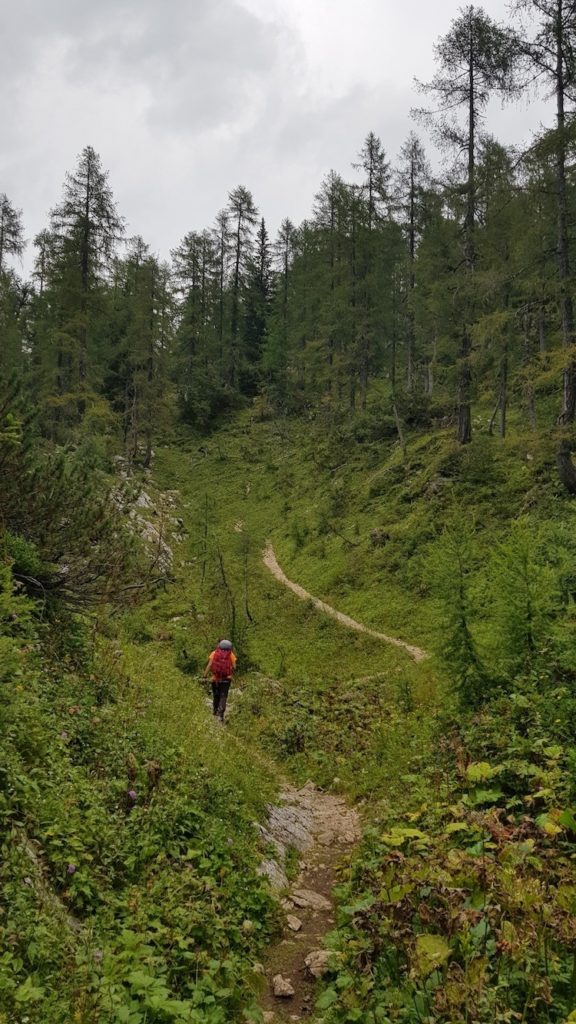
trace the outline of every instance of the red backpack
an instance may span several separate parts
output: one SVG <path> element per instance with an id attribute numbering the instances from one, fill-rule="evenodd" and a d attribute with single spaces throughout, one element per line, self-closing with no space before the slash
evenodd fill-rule
<path id="1" fill-rule="evenodd" d="M 231 677 L 233 669 L 232 652 L 227 649 L 216 648 L 210 667 L 212 673 L 217 680 L 227 679 Z"/>

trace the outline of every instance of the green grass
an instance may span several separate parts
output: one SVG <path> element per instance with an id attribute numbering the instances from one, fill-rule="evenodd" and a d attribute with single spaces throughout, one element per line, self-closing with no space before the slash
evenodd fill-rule
<path id="1" fill-rule="evenodd" d="M 28 867 L 14 841 L 0 877 L 10 934 L 21 936 L 0 978 L 9 1007 L 24 999 L 29 1020 L 52 1023 L 78 1013 L 113 1024 L 120 1009 L 146 1021 L 154 1001 L 197 1001 L 181 1011 L 186 1020 L 215 1024 L 242 1017 L 255 989 L 253 966 L 274 927 L 275 910 L 256 872 L 260 854 L 254 820 L 262 820 L 285 777 L 302 783 L 307 778 L 363 802 L 366 823 L 412 822 L 435 805 L 447 775 L 438 760 L 438 713 L 455 705 L 440 657 L 446 640 L 443 611 L 435 592 L 429 555 L 446 523 L 459 517 L 475 523 L 475 555 L 480 591 L 482 567 L 515 518 L 527 514 L 534 526 L 552 519 L 571 535 L 575 509 L 553 476 L 554 439 L 518 433 L 505 442 L 480 436 L 464 451 L 444 432 L 409 434 L 406 461 L 394 440 L 357 440 L 354 425 L 324 435 L 317 424 L 256 422 L 243 412 L 202 444 L 187 437 L 158 449 L 153 474 L 142 481 L 159 507 L 162 492 L 175 491 L 163 526 L 174 553 L 171 581 L 149 602 L 109 621 L 94 662 L 84 658 L 80 632 L 61 636 L 62 671 L 51 662 L 47 674 L 32 648 L 12 655 L 16 672 L 22 655 L 31 662 L 29 689 L 13 693 L 7 720 L 5 761 L 28 835 L 42 853 L 32 888 L 22 880 Z M 432 657 L 418 665 L 402 650 L 346 628 L 281 586 L 262 564 L 262 551 L 269 538 L 287 577 L 365 625 L 429 649 Z M 240 660 L 224 729 L 211 716 L 206 685 L 198 679 L 216 639 L 232 634 Z M 40 947 L 33 940 L 42 886 L 51 884 L 64 908 L 83 917 L 89 939 L 74 955 L 74 983 L 65 972 L 72 935 L 56 936 L 54 921 L 43 913 Z M 493 641 L 490 609 L 479 602 L 475 636 Z M 34 993 L 49 985 L 52 995 L 35 1018 Z M 37 966 L 35 948 L 50 959 L 47 970 Z M 150 789 L 149 777 L 158 764 L 160 783 Z M 138 793 L 135 805 L 126 805 L 129 786 Z M 573 648 L 566 637 L 566 665 Z"/>

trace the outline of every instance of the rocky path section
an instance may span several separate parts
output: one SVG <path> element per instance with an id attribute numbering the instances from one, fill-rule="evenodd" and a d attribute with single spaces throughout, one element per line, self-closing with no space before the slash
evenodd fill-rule
<path id="1" fill-rule="evenodd" d="M 311 781 L 302 788 L 284 787 L 279 805 L 270 808 L 267 826 L 261 826 L 263 839 L 273 853 L 262 865 L 262 872 L 268 875 L 274 888 L 283 894 L 282 905 L 286 916 L 283 936 L 270 950 L 264 966 L 266 985 L 261 1004 L 266 1024 L 305 1021 L 313 1013 L 316 981 L 326 970 L 330 954 L 322 948 L 323 937 L 335 925 L 332 892 L 336 881 L 338 864 L 359 839 L 361 833 L 359 816 L 342 798 L 318 790 Z M 286 873 L 292 850 L 296 851 L 299 859 L 297 878 L 290 883 Z"/>
<path id="2" fill-rule="evenodd" d="M 263 557 L 264 564 L 275 577 L 280 582 L 303 600 L 311 601 L 316 608 L 331 616 L 344 625 L 353 630 L 366 634 L 403 649 L 418 663 L 428 656 L 425 650 L 401 640 L 373 630 L 356 621 L 345 614 L 338 611 L 319 599 L 313 596 L 298 584 L 288 579 L 281 568 L 277 560 L 272 546 L 269 542 L 265 549 Z"/>

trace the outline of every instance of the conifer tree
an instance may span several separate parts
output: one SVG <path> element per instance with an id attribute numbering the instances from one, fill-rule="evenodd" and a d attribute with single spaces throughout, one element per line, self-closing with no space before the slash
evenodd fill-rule
<path id="1" fill-rule="evenodd" d="M 60 385 L 75 396 L 77 415 L 80 419 L 85 412 L 88 392 L 96 381 L 89 378 L 98 354 L 93 351 L 93 331 L 99 287 L 103 284 L 117 243 L 123 232 L 123 222 L 117 212 L 107 174 L 102 168 L 100 158 L 91 146 L 87 146 L 81 153 L 75 171 L 66 175 L 62 199 L 51 212 L 52 262 L 51 286 L 55 297 L 52 341 L 57 353 L 56 360 L 60 371 L 65 370 L 66 381 Z"/>
<path id="2" fill-rule="evenodd" d="M 271 282 L 271 296 L 269 317 L 267 322 L 265 344 L 263 355 L 263 371 L 266 379 L 271 387 L 273 396 L 285 402 L 287 393 L 288 369 L 290 358 L 291 334 L 291 325 L 293 308 L 291 283 L 292 269 L 296 248 L 296 230 L 290 218 L 285 218 L 282 222 L 272 249 L 273 271 Z"/>
<path id="3" fill-rule="evenodd" d="M 250 258 L 252 254 L 253 240 L 253 231 L 257 221 L 257 210 L 250 191 L 243 186 L 239 186 L 230 193 L 227 209 L 231 268 L 230 292 L 231 296 L 229 382 L 235 390 L 238 385 L 240 366 L 240 327 L 242 307 Z"/>
<path id="4" fill-rule="evenodd" d="M 178 247 L 172 251 L 172 278 L 177 306 L 176 363 L 175 372 L 181 409 L 184 418 L 189 422 L 206 423 L 212 410 L 208 397 L 210 393 L 219 392 L 219 383 L 222 377 L 221 342 L 219 327 L 218 257 L 214 236 L 207 230 L 200 232 L 189 232 Z"/>
<path id="5" fill-rule="evenodd" d="M 242 349 L 241 390 L 243 394 L 253 396 L 256 392 L 264 346 L 267 320 L 269 314 L 272 270 L 271 246 L 264 218 L 262 217 L 257 235 L 253 254 L 250 260 L 246 288 Z"/>
<path id="6" fill-rule="evenodd" d="M 168 362 L 171 350 L 173 315 L 169 268 L 158 262 L 140 236 L 130 239 L 127 257 L 117 265 L 116 301 L 119 305 L 119 328 L 110 359 L 106 391 L 115 409 L 120 413 L 126 456 L 130 465 L 137 461 L 146 468 L 150 465 L 154 438 L 163 421 L 164 394 L 168 386 L 169 374 Z"/>
<path id="7" fill-rule="evenodd" d="M 222 377 L 226 380 L 225 369 L 225 342 L 226 320 L 226 289 L 228 268 L 230 253 L 229 241 L 230 233 L 228 212 L 222 209 L 217 215 L 212 233 L 217 270 L 217 332 L 219 347 L 219 365 Z"/>
<path id="8" fill-rule="evenodd" d="M 14 373 L 22 374 L 22 344 L 24 332 L 24 312 L 29 299 L 29 288 L 17 275 L 9 263 L 10 257 L 21 257 L 24 248 L 22 213 L 16 209 L 4 193 L 0 193 L 0 374 L 6 381 Z"/>
<path id="9" fill-rule="evenodd" d="M 22 211 L 16 209 L 4 193 L 0 193 L 0 275 L 6 270 L 6 258 L 12 256 L 21 257 L 25 246 L 23 235 Z"/>
<path id="10" fill-rule="evenodd" d="M 408 391 L 412 390 L 415 382 L 416 360 L 416 326 L 414 306 L 414 292 L 416 285 L 416 260 L 417 246 L 422 234 L 426 213 L 426 197 L 430 184 L 430 168 L 422 144 L 413 131 L 409 136 L 400 153 L 401 162 L 396 172 L 395 204 L 406 239 L 408 263 L 406 326 L 406 384 Z"/>
<path id="11" fill-rule="evenodd" d="M 545 89 L 553 92 L 556 107 L 555 130 L 548 134 L 548 143 L 555 164 L 556 228 L 556 250 L 559 285 L 559 300 L 562 341 L 567 360 L 563 375 L 563 396 L 559 422 L 563 424 L 573 423 L 576 413 L 576 337 L 574 319 L 574 306 L 568 189 L 568 157 L 573 138 L 576 97 L 576 5 L 570 0 L 517 0 L 514 6 L 517 11 L 524 11 L 539 20 L 536 35 L 532 38 L 524 38 L 522 48 L 531 65 L 535 77 Z"/>
<path id="12" fill-rule="evenodd" d="M 354 168 L 363 171 L 364 179 L 361 186 L 366 202 L 367 226 L 369 233 L 373 230 L 386 213 L 386 209 L 389 199 L 389 188 L 391 176 L 390 166 L 385 157 L 385 153 L 381 141 L 373 132 L 369 132 L 359 155 L 359 163 L 352 164 Z"/>
<path id="13" fill-rule="evenodd" d="M 462 253 L 464 273 L 470 277 L 476 266 L 477 189 L 476 174 L 477 151 L 482 113 L 494 93 L 508 98 L 515 88 L 514 71 L 518 49 L 516 37 L 509 29 L 500 27 L 480 9 L 469 4 L 452 23 L 451 29 L 435 46 L 438 71 L 431 82 L 420 87 L 426 92 L 432 94 L 437 104 L 437 109 L 433 114 L 428 111 L 417 112 L 433 125 L 439 142 L 466 154 L 464 172 L 464 207 L 462 217 L 463 240 Z M 473 316 L 473 287 L 469 278 L 462 283 L 463 317 L 453 327 L 459 336 L 457 401 L 458 417 L 458 440 L 462 445 L 471 441 L 471 340 L 470 327 Z M 452 112 L 460 107 L 465 111 L 463 123 L 459 123 Z"/>

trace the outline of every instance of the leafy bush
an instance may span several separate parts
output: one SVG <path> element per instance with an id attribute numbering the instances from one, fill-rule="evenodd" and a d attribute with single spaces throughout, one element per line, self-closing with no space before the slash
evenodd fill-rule
<path id="1" fill-rule="evenodd" d="M 576 932 L 576 895 L 572 867 L 576 849 L 576 819 L 567 767 L 573 750 L 557 741 L 567 727 L 554 703 L 554 723 L 549 710 L 555 696 L 535 680 L 526 684 L 524 693 L 503 696 L 463 723 L 439 721 L 439 751 L 450 787 L 445 793 L 434 784 L 434 768 L 428 767 L 429 797 L 420 810 L 383 827 L 370 829 L 350 877 L 341 890 L 337 926 L 329 941 L 337 956 L 332 976 L 317 1005 L 327 1012 L 326 1022 L 402 1022 L 503 1021 L 523 1017 L 535 1022 L 562 1022 L 575 1007 L 573 945 Z M 531 708 L 531 724 L 526 725 L 525 708 Z"/>

